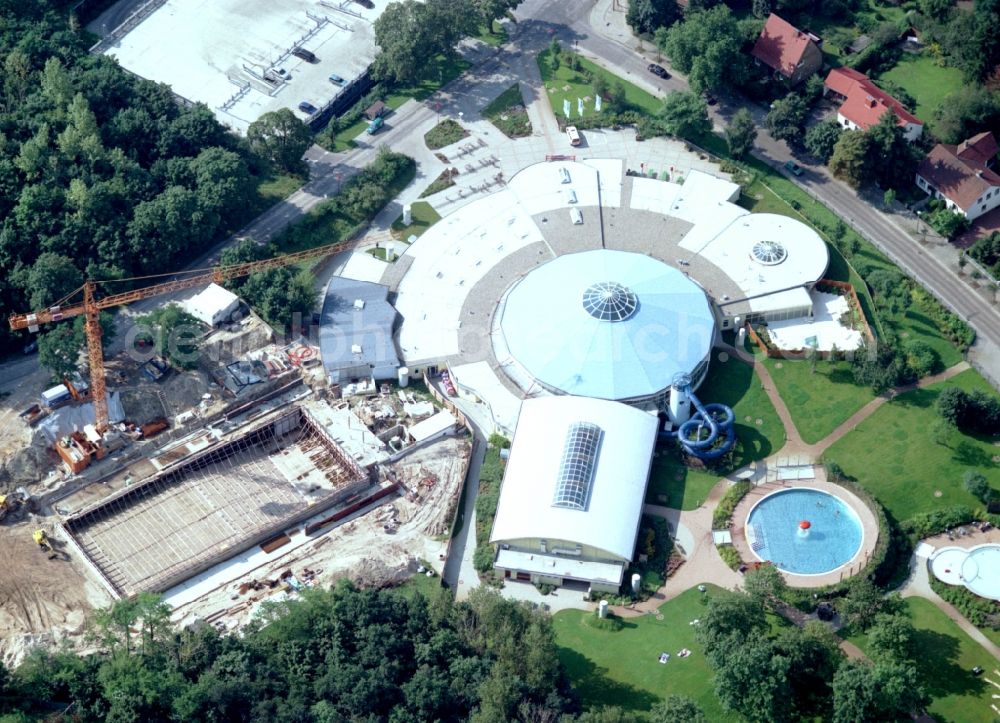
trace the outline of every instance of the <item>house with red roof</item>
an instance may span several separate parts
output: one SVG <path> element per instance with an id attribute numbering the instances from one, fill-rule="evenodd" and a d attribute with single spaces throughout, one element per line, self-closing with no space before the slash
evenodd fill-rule
<path id="1" fill-rule="evenodd" d="M 894 98 L 880 89 L 865 75 L 851 68 L 842 67 L 831 70 L 824 83 L 826 94 L 842 99 L 842 103 L 838 110 L 837 120 L 843 127 L 854 130 L 867 130 L 878 123 L 885 113 L 893 113 L 896 117 L 898 126 L 903 127 L 905 137 L 911 142 L 921 137 L 923 130 L 923 123 Z"/>
<path id="2" fill-rule="evenodd" d="M 759 62 L 769 67 L 793 86 L 798 84 L 819 71 L 823 63 L 822 53 L 819 48 L 816 36 L 800 30 L 775 14 L 771 13 L 752 51 L 752 56 Z"/>
<path id="3" fill-rule="evenodd" d="M 937 144 L 917 168 L 916 179 L 917 186 L 931 195 L 944 200 L 949 208 L 962 214 L 971 221 L 1000 205 L 1000 176 L 993 168 L 998 151 L 998 144 L 991 132 L 984 132 L 970 138 L 957 145 Z"/>

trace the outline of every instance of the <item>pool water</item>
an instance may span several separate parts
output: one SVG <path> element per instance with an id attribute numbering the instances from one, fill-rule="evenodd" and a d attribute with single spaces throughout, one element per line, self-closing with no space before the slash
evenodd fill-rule
<path id="1" fill-rule="evenodd" d="M 845 565 L 858 553 L 863 539 L 862 525 L 856 513 L 844 502 L 833 494 L 811 489 L 790 489 L 773 493 L 765 497 L 753 507 L 747 519 L 746 536 L 752 550 L 760 559 L 772 562 L 778 568 L 789 573 L 805 575 L 826 573 Z M 807 521 L 811 524 L 804 535 L 800 529 L 801 521 Z"/>

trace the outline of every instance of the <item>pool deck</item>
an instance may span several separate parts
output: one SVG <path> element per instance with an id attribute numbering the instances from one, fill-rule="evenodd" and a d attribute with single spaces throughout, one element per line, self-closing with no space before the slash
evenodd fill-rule
<path id="1" fill-rule="evenodd" d="M 875 549 L 879 532 L 877 518 L 862 500 L 850 491 L 825 479 L 825 473 L 821 467 L 816 466 L 816 479 L 759 483 L 744 497 L 734 511 L 731 529 L 733 544 L 745 562 L 756 561 L 760 558 L 752 551 L 746 535 L 745 525 L 752 507 L 768 494 L 789 489 L 811 489 L 833 494 L 850 506 L 858 516 L 861 522 L 863 534 L 862 544 L 855 556 L 846 564 L 828 573 L 809 575 L 800 575 L 781 571 L 789 587 L 802 588 L 821 587 L 839 582 L 859 572 L 865 565 Z"/>

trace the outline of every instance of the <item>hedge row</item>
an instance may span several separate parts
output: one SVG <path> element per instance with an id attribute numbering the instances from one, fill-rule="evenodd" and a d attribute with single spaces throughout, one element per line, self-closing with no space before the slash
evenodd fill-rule
<path id="1" fill-rule="evenodd" d="M 748 481 L 739 481 L 734 484 L 726 493 L 720 501 L 713 513 L 713 529 L 722 529 L 729 526 L 733 512 L 738 504 L 747 493 L 751 490 L 753 485 Z"/>

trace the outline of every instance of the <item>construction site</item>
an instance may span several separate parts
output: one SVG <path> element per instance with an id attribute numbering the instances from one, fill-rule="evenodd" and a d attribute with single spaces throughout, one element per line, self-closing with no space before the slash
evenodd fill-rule
<path id="1" fill-rule="evenodd" d="M 2 465 L 0 471 L 0 538 L 9 564 L 0 588 L 0 657 L 14 665 L 33 648 L 70 642 L 82 649 L 89 614 L 95 609 L 143 592 L 161 593 L 179 624 L 203 622 L 234 631 L 253 618 L 260 604 L 345 577 L 370 587 L 397 584 L 415 573 L 437 575 L 442 570 L 472 447 L 461 415 L 448 411 L 424 384 L 401 375 L 393 384 L 363 379 L 334 385 L 324 372 L 309 330 L 289 343 L 275 343 L 273 331 L 252 313 L 238 314 L 206 327 L 198 340 L 199 362 L 186 370 L 152 354 L 138 355 L 118 342 L 99 363 L 102 385 L 93 373 L 48 389 L 43 371 L 26 376 L 0 401 Z M 106 408 L 97 403 L 97 386 L 104 386 Z"/>

